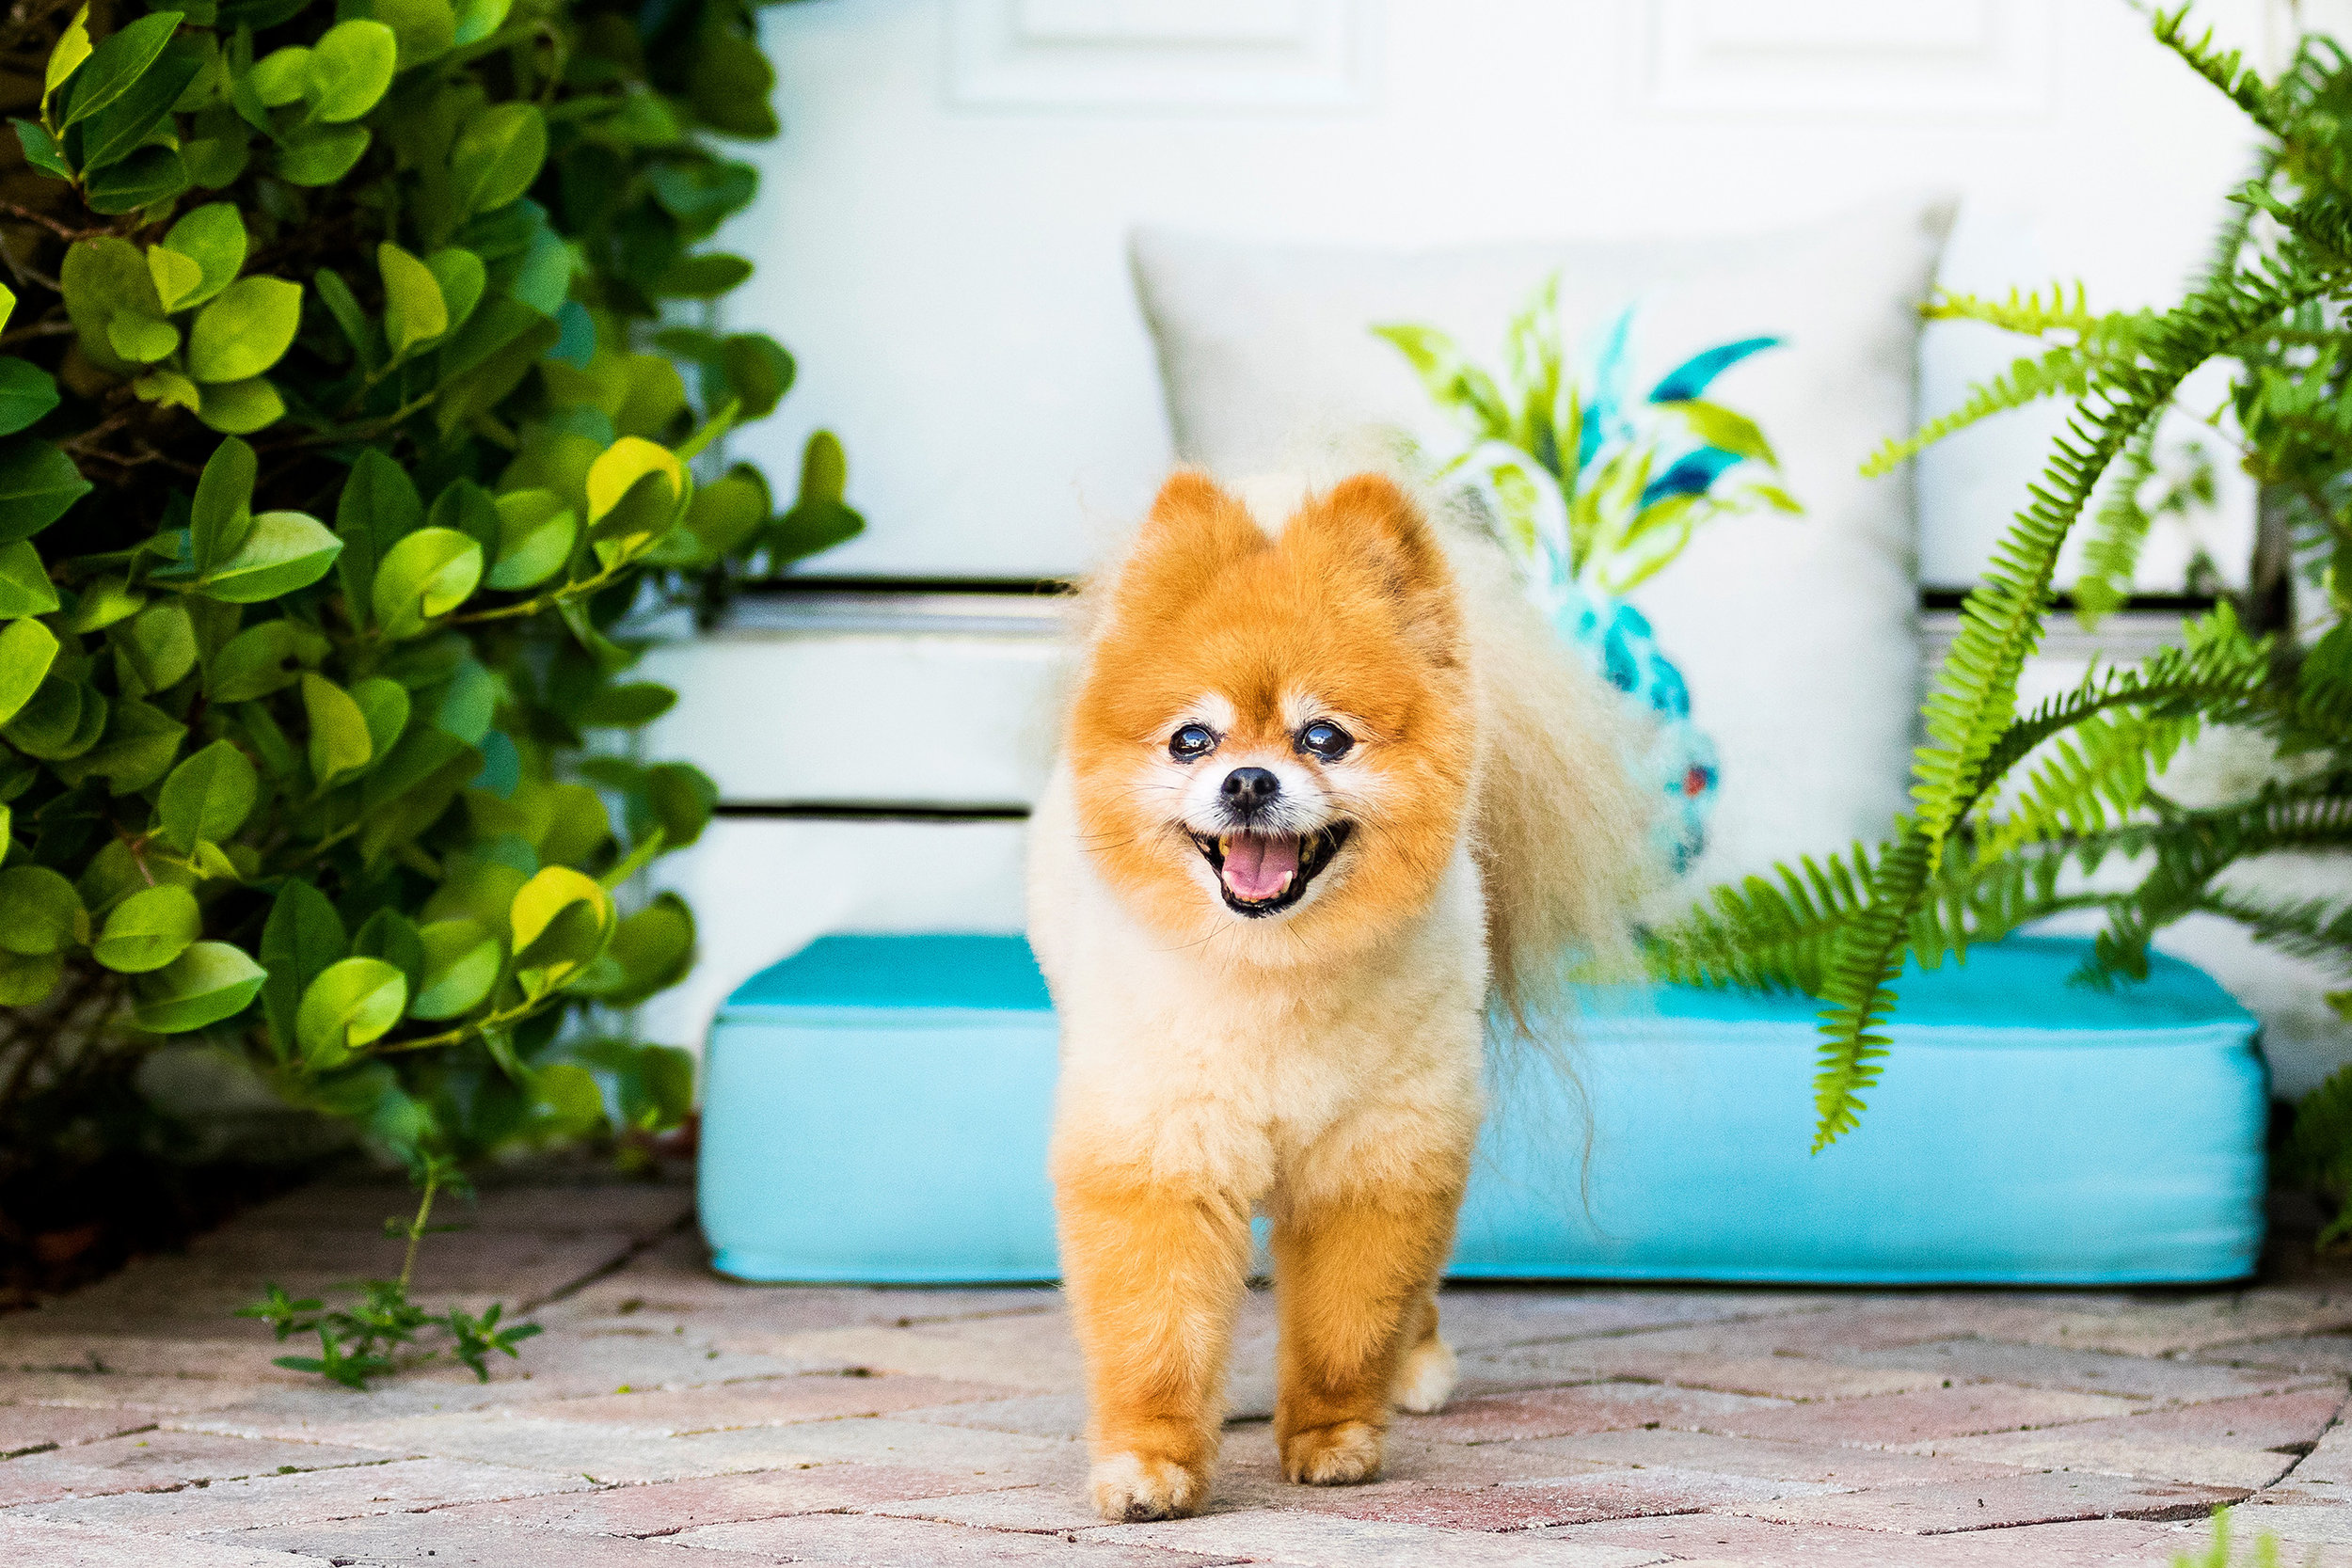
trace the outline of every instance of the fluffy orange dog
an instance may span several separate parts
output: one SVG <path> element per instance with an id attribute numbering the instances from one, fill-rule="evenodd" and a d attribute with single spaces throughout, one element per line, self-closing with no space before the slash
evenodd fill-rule
<path id="1" fill-rule="evenodd" d="M 1492 547 L 1442 534 L 1414 499 L 1386 477 L 1360 474 L 1283 510 L 1248 504 L 1196 473 L 1168 481 L 1124 562 L 1098 584 L 1060 764 L 1033 820 L 1029 926 L 1064 1027 L 1053 1164 L 1065 1277 L 1089 1378 L 1092 1501 L 1106 1518 L 1142 1520 L 1191 1513 L 1206 1501 L 1222 1423 L 1224 1370 L 1249 1258 L 1252 1211 L 1271 1217 L 1281 1336 L 1274 1433 L 1290 1480 L 1329 1485 L 1376 1478 L 1390 1407 L 1437 1409 L 1454 1382 L 1435 1298 L 1481 1116 L 1482 1045 L 1490 1001 L 1526 1006 L 1573 946 L 1602 947 L 1619 931 L 1645 816 L 1620 762 L 1610 704 L 1521 599 Z"/>

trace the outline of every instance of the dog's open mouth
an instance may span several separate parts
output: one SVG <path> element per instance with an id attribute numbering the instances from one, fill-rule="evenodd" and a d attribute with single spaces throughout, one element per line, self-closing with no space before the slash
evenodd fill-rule
<path id="1" fill-rule="evenodd" d="M 1343 820 L 1315 832 L 1304 834 L 1267 834 L 1236 831 L 1217 836 L 1191 833 L 1197 847 L 1217 874 L 1225 904 L 1250 918 L 1276 913 L 1298 902 L 1311 880 L 1330 863 L 1352 831 L 1352 824 Z"/>

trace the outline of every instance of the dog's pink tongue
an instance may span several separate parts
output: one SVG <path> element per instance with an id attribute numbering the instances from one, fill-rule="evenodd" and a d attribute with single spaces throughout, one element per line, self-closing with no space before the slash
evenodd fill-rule
<path id="1" fill-rule="evenodd" d="M 1228 888 L 1237 898 L 1254 902 L 1279 895 L 1298 867 L 1298 840 L 1295 835 L 1233 834 L 1224 855 L 1222 875 Z"/>

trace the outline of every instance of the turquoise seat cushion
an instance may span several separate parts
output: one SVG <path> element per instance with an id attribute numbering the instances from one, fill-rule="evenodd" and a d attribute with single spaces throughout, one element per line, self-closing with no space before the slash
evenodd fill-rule
<path id="1" fill-rule="evenodd" d="M 2197 969 L 2159 957 L 2147 982 L 2105 991 L 2069 983 L 2089 945 L 2071 939 L 2015 939 L 1902 980 L 1886 1068 L 1858 1131 L 1811 1154 L 1816 1006 L 1805 997 L 1680 988 L 1587 990 L 1559 1044 L 1565 1075 L 1541 1057 L 1502 1062 L 1450 1272 L 1455 1278 L 1595 1278 L 1877 1284 L 2157 1284 L 2234 1279 L 2251 1273 L 2262 1243 L 2266 1083 L 2252 1018 Z M 702 1221 L 720 1270 L 750 1279 L 931 1283 L 1049 1279 L 1057 1274 L 1046 1147 L 1057 1058 L 1051 1000 L 1024 941 L 1011 936 L 829 936 L 742 985 L 721 1010 L 707 1046 L 700 1179 Z"/>

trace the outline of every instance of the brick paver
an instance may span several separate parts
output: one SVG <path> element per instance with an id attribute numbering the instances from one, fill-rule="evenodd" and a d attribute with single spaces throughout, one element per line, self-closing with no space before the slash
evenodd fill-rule
<path id="1" fill-rule="evenodd" d="M 802 1514 L 752 1522 L 699 1528 L 676 1537 L 681 1544 L 766 1555 L 779 1561 L 818 1561 L 839 1568 L 898 1568 L 904 1564 L 939 1564 L 943 1568 L 959 1568 L 965 1564 L 1053 1564 L 1074 1568 L 1205 1568 L 1209 1564 L 1248 1560 L 1228 1549 L 1200 1552 L 1134 1543 L 1093 1543 L 1077 1549 L 1061 1540 L 925 1520 L 832 1514 Z"/>
<path id="2" fill-rule="evenodd" d="M 1732 1434 L 1891 1448 L 1939 1437 L 2055 1426 L 2127 1414 L 2137 1408 L 2130 1402 L 2106 1396 L 2072 1394 L 1997 1384 L 1976 1384 L 1861 1400 L 1816 1402 L 1785 1408 L 1726 1412 L 1705 1425 Z"/>
<path id="3" fill-rule="evenodd" d="M 1207 1513 L 1184 1522 L 1105 1525 L 1086 1506 L 1083 1369 L 1054 1291 L 746 1287 L 710 1274 L 691 1227 L 691 1191 L 675 1183 L 509 1186 L 452 1215 L 472 1228 L 428 1242 L 419 1294 L 428 1302 L 508 1300 L 548 1329 L 484 1385 L 448 1364 L 421 1364 L 358 1393 L 272 1367 L 282 1347 L 228 1311 L 269 1277 L 298 1290 L 397 1267 L 379 1223 L 406 1205 L 397 1189 L 323 1186 L 273 1202 L 191 1247 L 29 1312 L 0 1316 L 0 1561 L 178 1568 L 434 1567 L 723 1568 L 794 1561 L 872 1568 L 983 1563 L 1180 1568 L 1247 1561 L 1354 1568 L 1647 1568 L 1651 1564 L 1901 1568 L 2150 1568 L 2202 1547 L 2214 1506 L 2232 1505 L 2239 1543 L 2276 1536 L 2282 1564 L 2352 1568 L 2352 1430 L 2338 1426 L 2352 1369 L 2352 1290 L 2307 1284 L 2197 1292 L 1924 1291 L 1477 1287 L 1447 1291 L 1441 1311 L 1465 1377 L 1448 1410 L 1394 1421 L 1383 1477 L 1359 1488 L 1303 1489 L 1281 1479 L 1271 1433 L 1276 1334 L 1269 1298 L 1253 1294 L 1237 1328 L 1227 1439 Z"/>
<path id="4" fill-rule="evenodd" d="M 2095 1518 L 2186 1519 L 2206 1517 L 2216 1508 L 2243 1500 L 2246 1491 L 2088 1474 L 2031 1472 L 2006 1478 L 1874 1489 L 1826 1496 L 1728 1502 L 1720 1510 L 1788 1524 L 1820 1524 L 1915 1534 L 1940 1534 Z"/>

